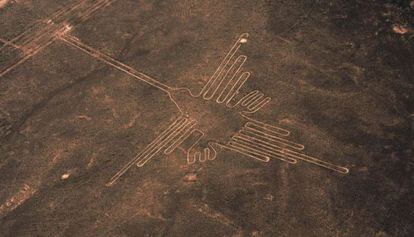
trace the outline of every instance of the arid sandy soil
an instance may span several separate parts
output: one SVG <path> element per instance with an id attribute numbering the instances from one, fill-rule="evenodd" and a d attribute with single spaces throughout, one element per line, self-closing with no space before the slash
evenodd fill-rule
<path id="1" fill-rule="evenodd" d="M 4 72 L 0 78 L 0 236 L 318 236 L 372 236 L 376 237 L 413 236 L 414 138 L 414 14 L 409 1 L 339 0 L 262 0 L 258 1 L 238 0 L 179 0 L 175 1 L 117 0 L 106 6 L 97 6 L 95 11 L 78 8 L 69 19 L 62 20 L 57 13 L 79 2 L 62 0 L 0 0 L 0 70 Z M 163 91 L 142 82 L 53 37 L 65 34 L 66 30 L 84 43 L 168 85 L 199 91 L 217 68 L 234 40 L 243 32 L 250 33 L 248 42 L 240 51 L 249 57 L 244 66 L 252 75 L 245 86 L 249 90 L 257 89 L 273 98 L 271 102 L 254 114 L 254 118 L 291 130 L 292 140 L 306 145 L 306 153 L 330 162 L 348 167 L 351 171 L 345 175 L 304 162 L 290 164 L 276 160 L 264 163 L 228 150 L 221 151 L 215 160 L 189 165 L 184 152 L 177 150 L 168 155 L 158 155 L 142 168 L 133 167 L 112 187 L 105 186 L 111 176 L 148 144 L 177 114 L 177 108 Z M 221 122 L 207 113 L 206 118 L 218 131 L 227 129 L 231 124 Z M 67 28 L 53 28 L 50 19 Z M 47 32 L 35 40 L 30 40 L 38 32 Z M 29 54 L 26 61 L 18 62 Z"/>

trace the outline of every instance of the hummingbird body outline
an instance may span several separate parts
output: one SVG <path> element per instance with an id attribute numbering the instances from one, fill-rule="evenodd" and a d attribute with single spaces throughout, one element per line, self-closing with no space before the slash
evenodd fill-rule
<path id="1" fill-rule="evenodd" d="M 287 140 L 290 134 L 288 130 L 253 119 L 251 115 L 257 112 L 271 101 L 271 97 L 265 96 L 260 90 L 253 90 L 243 94 L 241 90 L 252 74 L 243 70 L 243 66 L 247 59 L 246 55 L 237 54 L 242 45 L 248 42 L 249 33 L 242 33 L 237 39 L 223 59 L 214 73 L 197 94 L 185 87 L 171 87 L 83 43 L 70 33 L 76 25 L 88 19 L 98 10 L 111 4 L 116 0 L 80 0 L 75 5 L 60 9 L 43 22 L 42 28 L 36 29 L 35 25 L 1 47 L 0 51 L 9 46 L 21 51 L 20 57 L 9 66 L 0 71 L 0 78 L 56 40 L 60 40 L 121 71 L 166 93 L 179 111 L 179 116 L 152 141 L 131 160 L 122 167 L 109 181 L 106 185 L 111 186 L 134 165 L 142 167 L 157 155 L 161 154 L 168 155 L 178 149 L 185 152 L 188 165 L 197 161 L 202 162 L 216 159 L 219 149 L 227 149 L 262 162 L 268 162 L 272 159 L 277 159 L 292 164 L 296 164 L 300 160 L 344 174 L 348 173 L 349 169 L 316 158 L 302 153 L 305 147 L 301 144 Z M 222 126 L 213 126 L 223 120 L 223 125 L 230 130 L 222 132 Z"/>

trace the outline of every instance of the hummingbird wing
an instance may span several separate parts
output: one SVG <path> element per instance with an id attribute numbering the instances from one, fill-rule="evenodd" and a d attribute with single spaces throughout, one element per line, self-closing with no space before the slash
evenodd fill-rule
<path id="1" fill-rule="evenodd" d="M 237 90 L 237 86 L 241 87 L 248 78 L 250 73 L 246 72 L 243 77 L 238 79 L 240 82 L 236 84 L 236 76 L 241 70 L 243 65 L 247 59 L 247 56 L 243 55 L 238 55 L 237 53 L 240 48 L 242 44 L 246 43 L 249 35 L 246 33 L 242 33 L 239 37 L 228 52 L 212 76 L 202 89 L 201 93 L 204 100 L 209 100 L 216 99 L 217 103 L 222 103 Z M 231 84 L 233 84 L 233 89 Z"/>
<path id="2" fill-rule="evenodd" d="M 305 148 L 304 145 L 288 140 L 290 132 L 284 129 L 274 126 L 249 118 L 249 119 L 239 131 L 233 135 L 225 146 L 227 148 L 250 157 L 267 163 L 271 159 L 278 159 L 293 164 L 297 163 L 297 159 L 303 161 L 341 173 L 345 174 L 349 172 L 347 168 L 330 163 L 311 156 L 307 155 L 302 152 Z"/>
<path id="3" fill-rule="evenodd" d="M 227 107 L 232 108 L 236 106 L 240 106 L 244 107 L 245 112 L 253 113 L 257 111 L 270 101 L 272 98 L 264 96 L 264 94 L 257 90 L 251 92 L 240 99 L 235 98 L 239 91 L 250 77 L 251 73 L 244 70 L 243 66 L 247 60 L 247 56 L 239 54 L 238 52 L 242 45 L 246 43 L 249 37 L 248 33 L 242 33 L 232 46 L 212 76 L 202 89 L 201 94 L 202 98 L 206 100 L 214 100 L 220 104 L 224 103 Z"/>
<path id="4" fill-rule="evenodd" d="M 131 160 L 120 169 L 110 180 L 107 184 L 107 186 L 111 186 L 113 184 L 134 165 L 142 167 L 157 155 L 164 154 L 168 155 L 178 147 L 193 131 L 196 125 L 196 121 L 192 119 L 180 116 L 175 120 L 165 129 L 149 144 L 142 150 Z"/>

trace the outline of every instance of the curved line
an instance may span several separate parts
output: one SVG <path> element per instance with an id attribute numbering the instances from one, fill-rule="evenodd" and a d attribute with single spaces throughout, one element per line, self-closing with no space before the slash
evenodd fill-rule
<path id="1" fill-rule="evenodd" d="M 290 135 L 290 131 L 287 130 L 279 127 L 277 127 L 273 125 L 267 124 L 254 119 L 247 116 L 242 113 L 239 113 L 240 115 L 251 122 L 258 124 L 262 126 L 270 131 L 272 131 L 271 129 L 273 129 L 273 132 L 274 132 L 281 135 L 286 137 Z"/>
<path id="2" fill-rule="evenodd" d="M 288 156 L 296 158 L 306 162 L 311 163 L 315 165 L 329 169 L 343 174 L 347 174 L 349 173 L 349 169 L 345 167 L 340 166 L 324 161 L 308 155 L 289 150 L 290 149 L 283 149 L 283 151 L 282 152 Z"/>
<path id="3" fill-rule="evenodd" d="M 249 112 L 248 110 L 247 113 L 251 114 L 256 112 L 261 109 L 261 108 L 267 104 L 271 101 L 271 97 L 267 97 L 265 98 L 253 108 L 251 108 Z"/>
<path id="4" fill-rule="evenodd" d="M 200 92 L 200 95 L 207 93 L 209 89 L 210 89 L 211 85 L 221 73 L 230 60 L 234 55 L 243 43 L 245 43 L 245 40 L 248 38 L 249 34 L 247 33 L 243 33 L 233 45 L 229 52 L 227 53 L 225 57 L 222 61 L 219 66 L 216 70 L 212 76 Z M 206 99 L 207 99 L 204 94 L 203 98 Z"/>
<path id="5" fill-rule="evenodd" d="M 247 104 L 247 109 L 252 110 L 252 108 L 254 108 L 259 102 L 260 104 L 260 100 L 264 98 L 264 94 L 260 92 L 259 93 L 259 94 L 254 97 L 256 98 L 252 99 L 254 100 L 250 102 L 248 106 Z"/>
<path id="6" fill-rule="evenodd" d="M 239 146 L 245 149 L 247 149 L 253 152 L 256 152 L 263 155 L 273 158 L 281 160 L 288 163 L 293 164 L 297 163 L 297 160 L 293 158 L 289 157 L 288 157 L 282 152 L 266 150 L 265 151 L 262 147 L 252 146 L 253 144 L 241 141 L 230 141 L 229 144 L 233 146 Z"/>
<path id="7" fill-rule="evenodd" d="M 264 139 L 268 141 L 277 143 L 281 144 L 286 147 L 290 147 L 297 150 L 302 150 L 305 148 L 304 145 L 294 142 L 290 141 L 286 139 L 275 136 L 259 130 L 252 128 L 248 128 L 246 127 L 239 131 L 239 134 L 242 134 L 249 137 L 254 136 L 260 139 Z"/>
<path id="8" fill-rule="evenodd" d="M 191 135 L 192 131 L 192 130 L 197 123 L 197 121 L 193 120 L 191 120 L 189 126 L 187 125 L 184 131 L 178 139 L 168 147 L 165 149 L 164 154 L 170 154 L 186 139 Z"/>
<path id="9" fill-rule="evenodd" d="M 248 105 L 251 101 L 252 100 L 258 95 L 256 94 L 260 94 L 261 93 L 257 90 L 254 90 L 252 91 L 241 99 L 241 105 L 244 106 Z"/>
<path id="10" fill-rule="evenodd" d="M 245 72 L 240 75 L 237 81 L 233 86 L 230 91 L 229 94 L 232 93 L 230 97 L 228 98 L 226 103 L 226 107 L 231 108 L 233 108 L 237 106 L 241 101 L 241 99 L 237 101 L 234 105 L 230 105 L 231 100 L 233 99 L 236 94 L 238 94 L 238 93 L 241 88 L 249 78 L 251 74 L 249 73 L 251 72 Z"/>
<path id="11" fill-rule="evenodd" d="M 228 95 L 228 93 L 224 99 L 221 99 L 222 96 L 233 80 L 239 72 L 247 59 L 247 56 L 243 55 L 242 55 L 238 57 L 230 68 L 229 68 L 227 72 L 223 78 L 220 82 L 215 91 L 213 94 L 215 94 L 223 82 L 226 80 L 229 73 L 229 71 L 230 73 L 240 60 L 241 62 L 237 69 L 229 79 L 228 79 L 226 84 L 219 95 L 217 97 L 216 102 L 219 103 L 223 103 L 226 99 Z"/>

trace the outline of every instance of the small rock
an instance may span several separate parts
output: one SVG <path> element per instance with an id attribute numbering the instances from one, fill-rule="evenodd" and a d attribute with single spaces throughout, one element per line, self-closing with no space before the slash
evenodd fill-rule
<path id="1" fill-rule="evenodd" d="M 196 182 L 197 180 L 197 174 L 195 173 L 188 173 L 190 174 L 186 174 L 184 178 L 184 181 L 187 182 Z"/>
<path id="2" fill-rule="evenodd" d="M 70 176 L 70 174 L 68 173 L 66 173 L 62 175 L 61 178 L 63 180 L 65 180 L 69 178 Z"/>
<path id="3" fill-rule="evenodd" d="M 408 31 L 409 30 L 405 27 L 400 25 L 394 25 L 393 27 L 393 31 L 398 34 L 406 34 Z"/>
<path id="4" fill-rule="evenodd" d="M 85 120 L 89 121 L 93 119 L 92 118 L 88 116 L 84 115 L 80 115 L 76 117 L 79 119 L 84 120 Z"/>
<path id="5" fill-rule="evenodd" d="M 265 195 L 264 199 L 270 201 L 272 201 L 274 198 L 274 196 L 270 194 L 266 194 L 268 195 Z"/>

